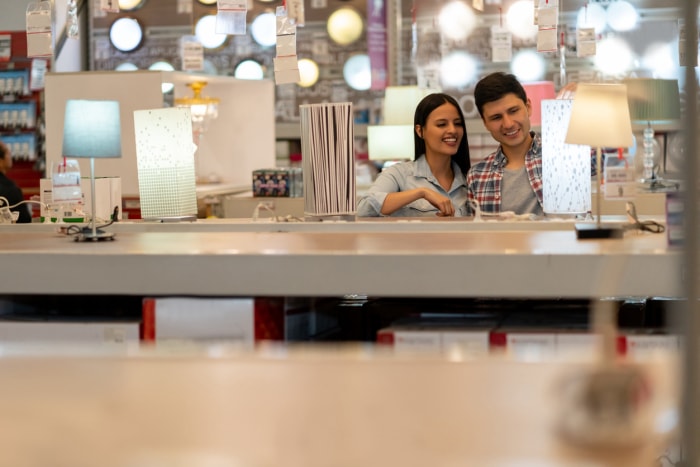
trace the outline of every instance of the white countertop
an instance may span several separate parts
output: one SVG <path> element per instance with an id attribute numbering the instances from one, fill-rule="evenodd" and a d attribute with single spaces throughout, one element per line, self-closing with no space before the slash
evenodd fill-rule
<path id="1" fill-rule="evenodd" d="M 667 249 L 665 236 L 656 234 L 631 234 L 620 240 L 577 240 L 573 230 L 532 231 L 522 230 L 451 230 L 445 231 L 403 230 L 394 225 L 393 231 L 231 231 L 173 231 L 119 232 L 114 241 L 98 243 L 77 243 L 52 231 L 0 231 L 0 294 L 103 294 L 249 296 L 341 296 L 347 294 L 413 297 L 491 297 L 514 298 L 637 296 L 679 296 L 681 292 L 681 252 Z"/>

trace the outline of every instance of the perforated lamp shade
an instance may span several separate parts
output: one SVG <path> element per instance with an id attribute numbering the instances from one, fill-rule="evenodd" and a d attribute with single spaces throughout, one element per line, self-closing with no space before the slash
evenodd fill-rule
<path id="1" fill-rule="evenodd" d="M 637 78 L 635 79 L 627 79 L 623 81 L 627 88 L 628 99 L 631 119 L 634 121 L 651 122 L 678 119 L 680 118 L 680 99 L 678 81 L 670 79 Z"/>
<path id="2" fill-rule="evenodd" d="M 629 147 L 633 145 L 633 137 L 629 109 L 627 101 L 627 92 L 625 84 L 586 84 L 582 83 L 577 86 L 565 142 L 569 144 L 588 145 L 595 148 L 610 148 Z"/>
<path id="3" fill-rule="evenodd" d="M 64 123 L 63 144 L 62 155 L 67 157 L 84 158 L 121 158 L 121 139 L 120 110 L 118 101 L 85 100 L 69 100 L 66 104 Z"/>

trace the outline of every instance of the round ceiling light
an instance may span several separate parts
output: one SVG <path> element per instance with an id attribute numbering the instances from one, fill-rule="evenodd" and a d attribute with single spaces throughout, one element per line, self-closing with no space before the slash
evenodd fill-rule
<path id="1" fill-rule="evenodd" d="M 453 1 L 444 5 L 439 13 L 438 20 L 441 32 L 448 38 L 454 40 L 465 40 L 473 30 L 476 24 L 476 18 L 472 9 L 467 6 L 464 2 L 458 1 Z"/>
<path id="2" fill-rule="evenodd" d="M 205 15 L 197 21 L 195 28 L 195 35 L 205 49 L 215 49 L 223 45 L 227 38 L 227 34 L 220 34 L 216 33 L 216 15 Z"/>
<path id="3" fill-rule="evenodd" d="M 361 91 L 370 89 L 371 85 L 371 72 L 369 56 L 366 54 L 357 54 L 350 57 L 345 63 L 343 67 L 343 76 L 347 84 L 353 89 Z"/>
<path id="4" fill-rule="evenodd" d="M 145 4 L 146 0 L 118 0 L 119 10 L 129 11 L 136 10 L 140 8 Z"/>
<path id="5" fill-rule="evenodd" d="M 300 74 L 300 80 L 297 84 L 302 87 L 310 87 L 314 85 L 318 80 L 319 76 L 319 68 L 315 61 L 306 58 L 298 60 L 298 67 Z"/>
<path id="6" fill-rule="evenodd" d="M 134 64 L 130 62 L 123 62 L 118 65 L 115 69 L 115 71 L 133 71 L 138 70 L 138 67 Z"/>
<path id="7" fill-rule="evenodd" d="M 198 2 L 204 5 L 213 5 L 217 3 L 217 0 L 198 0 Z"/>
<path id="8" fill-rule="evenodd" d="M 109 39 L 111 44 L 118 50 L 122 52 L 130 52 L 135 50 L 142 44 L 144 35 L 143 30 L 140 24 L 135 18 L 125 17 L 121 17 L 114 21 L 110 27 L 109 32 Z"/>
<path id="9" fill-rule="evenodd" d="M 512 73 L 523 83 L 528 83 L 544 79 L 546 70 L 546 64 L 543 55 L 531 49 L 525 49 L 516 53 L 511 61 L 510 68 Z"/>
<path id="10" fill-rule="evenodd" d="M 628 42 L 618 37 L 607 37 L 597 43 L 597 52 L 594 58 L 594 64 L 595 68 L 603 73 L 613 75 L 619 75 L 627 72 L 632 69 L 635 57 L 631 48 Z"/>
<path id="11" fill-rule="evenodd" d="M 262 65 L 258 62 L 251 59 L 247 59 L 242 61 L 237 65 L 234 70 L 234 77 L 238 79 L 259 80 L 264 79 L 264 71 Z"/>
<path id="12" fill-rule="evenodd" d="M 532 0 L 519 0 L 510 6 L 506 14 L 506 22 L 507 28 L 515 37 L 523 39 L 533 38 L 537 35 L 538 27 L 534 21 L 534 4 Z"/>
<path id="13" fill-rule="evenodd" d="M 619 0 L 607 6 L 606 18 L 607 24 L 614 30 L 620 32 L 629 31 L 635 29 L 637 25 L 639 17 L 637 10 L 632 4 L 624 0 Z"/>
<path id="14" fill-rule="evenodd" d="M 600 34 L 605 30 L 607 23 L 607 19 L 606 10 L 598 4 L 588 2 L 586 6 L 580 8 L 577 15 L 577 28 L 594 28 L 596 34 Z"/>
<path id="15" fill-rule="evenodd" d="M 163 61 L 159 61 L 152 64 L 148 69 L 154 71 L 174 71 L 173 65 L 167 62 Z M 162 93 L 165 94 L 172 91 L 174 88 L 174 83 L 163 82 L 161 86 L 162 88 Z"/>
<path id="16" fill-rule="evenodd" d="M 348 45 L 359 39 L 363 31 L 364 26 L 362 18 L 356 10 L 347 7 L 343 7 L 332 13 L 328 19 L 327 24 L 327 31 L 332 40 L 339 45 Z"/>
<path id="17" fill-rule="evenodd" d="M 256 43 L 264 47 L 272 46 L 276 44 L 276 15 L 270 12 L 268 13 L 263 13 L 257 16 L 253 21 L 251 25 L 251 34 Z"/>
<path id="18" fill-rule="evenodd" d="M 443 57 L 440 64 L 440 77 L 442 86 L 446 88 L 464 88 L 471 82 L 475 81 L 478 67 L 477 62 L 474 57 L 467 53 L 462 51 L 454 51 Z"/>

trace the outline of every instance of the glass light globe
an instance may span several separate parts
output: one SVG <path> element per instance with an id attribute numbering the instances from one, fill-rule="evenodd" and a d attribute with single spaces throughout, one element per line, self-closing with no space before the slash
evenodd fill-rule
<path id="1" fill-rule="evenodd" d="M 655 42 L 649 45 L 643 53 L 641 61 L 643 68 L 651 71 L 654 78 L 669 79 L 678 79 L 680 71 L 679 65 L 678 42 L 674 40 L 674 43 L 669 43 Z"/>
<path id="2" fill-rule="evenodd" d="M 634 54 L 629 44 L 624 39 L 617 37 L 608 37 L 597 43 L 597 53 L 594 59 L 594 65 L 596 69 L 606 74 L 615 75 L 623 74 L 632 69 L 634 60 Z"/>
<path id="3" fill-rule="evenodd" d="M 533 38 L 537 35 L 538 29 L 534 22 L 534 2 L 531 0 L 519 0 L 511 5 L 506 14 L 506 25 L 508 29 L 514 36 L 522 39 Z"/>
<path id="4" fill-rule="evenodd" d="M 254 60 L 248 59 L 240 62 L 235 68 L 234 73 L 234 77 L 238 79 L 259 80 L 264 79 L 264 71 L 262 65 Z"/>
<path id="5" fill-rule="evenodd" d="M 453 1 L 446 4 L 441 8 L 438 18 L 440 30 L 447 38 L 454 40 L 461 40 L 466 39 L 473 30 L 476 24 L 476 18 L 473 11 L 464 2 L 458 1 Z"/>
<path id="6" fill-rule="evenodd" d="M 459 51 L 448 53 L 441 61 L 440 66 L 440 77 L 443 88 L 465 88 L 470 82 L 474 81 L 477 75 L 477 61 L 470 55 L 465 52 Z"/>
<path id="7" fill-rule="evenodd" d="M 353 8 L 340 8 L 331 14 L 327 22 L 327 32 L 333 41 L 340 45 L 348 45 L 359 39 L 363 31 L 364 27 L 362 17 Z"/>
<path id="8" fill-rule="evenodd" d="M 350 57 L 345 63 L 343 69 L 343 76 L 348 85 L 353 89 L 362 91 L 370 89 L 371 85 L 371 70 L 369 56 L 366 54 L 357 54 Z"/>
<path id="9" fill-rule="evenodd" d="M 605 29 L 607 25 L 607 17 L 606 10 L 598 4 L 588 2 L 586 6 L 580 8 L 577 17 L 577 28 L 594 28 L 596 34 L 602 33 Z"/>
<path id="10" fill-rule="evenodd" d="M 251 34 L 256 43 L 262 46 L 267 47 L 272 46 L 276 44 L 276 15 L 273 13 L 262 13 L 254 19 L 251 25 Z"/>
<path id="11" fill-rule="evenodd" d="M 538 81 L 544 79 L 546 68 L 544 57 L 539 53 L 533 50 L 520 50 L 512 59 L 510 67 L 511 71 L 520 81 L 525 83 L 529 82 Z"/>
<path id="12" fill-rule="evenodd" d="M 607 6 L 606 20 L 608 25 L 614 30 L 620 32 L 629 31 L 633 29 L 637 26 L 639 16 L 636 8 L 626 0 L 619 0 Z"/>
<path id="13" fill-rule="evenodd" d="M 214 49 L 219 47 L 226 41 L 227 35 L 225 34 L 220 34 L 216 33 L 216 15 L 205 15 L 197 21 L 195 28 L 195 35 L 205 49 Z"/>
<path id="14" fill-rule="evenodd" d="M 298 67 L 300 74 L 300 80 L 297 84 L 302 87 L 310 87 L 314 85 L 318 80 L 319 76 L 319 68 L 315 61 L 308 59 L 302 59 L 298 61 Z"/>

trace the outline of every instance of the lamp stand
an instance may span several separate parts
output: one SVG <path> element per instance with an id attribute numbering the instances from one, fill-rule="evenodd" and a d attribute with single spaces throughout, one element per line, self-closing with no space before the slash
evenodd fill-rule
<path id="1" fill-rule="evenodd" d="M 595 239 L 618 238 L 622 238 L 624 233 L 623 229 L 616 227 L 603 227 L 601 219 L 601 190 L 602 192 L 601 178 L 602 162 L 601 149 L 599 146 L 596 151 L 596 194 L 595 198 L 596 220 L 596 224 L 584 223 L 575 224 L 575 227 L 578 239 Z"/>
<path id="2" fill-rule="evenodd" d="M 90 157 L 90 161 L 91 175 L 90 173 L 91 183 L 91 221 L 89 227 L 84 227 L 79 235 L 76 235 L 76 241 L 93 241 L 114 240 L 114 233 L 106 232 L 97 228 L 96 223 L 96 192 L 95 183 L 94 162 L 94 158 Z"/>

